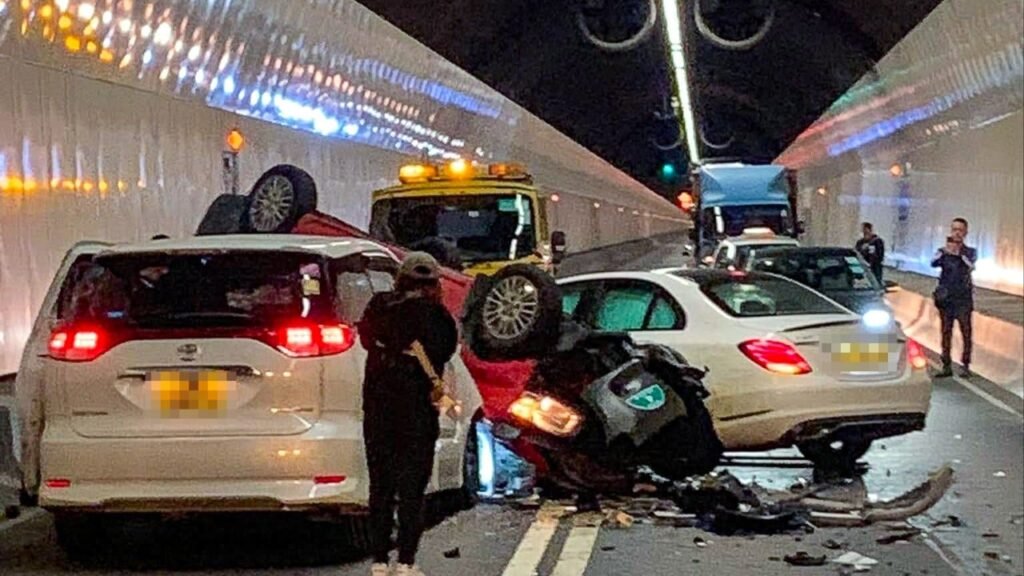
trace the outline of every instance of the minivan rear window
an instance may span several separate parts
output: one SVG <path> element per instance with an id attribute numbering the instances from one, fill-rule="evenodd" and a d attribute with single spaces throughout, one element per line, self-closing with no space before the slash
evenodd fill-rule
<path id="1" fill-rule="evenodd" d="M 754 277 L 743 275 L 738 275 L 727 278 L 718 278 L 701 283 L 701 290 L 710 300 L 729 315 L 739 317 L 760 317 L 798 315 L 843 314 L 849 313 L 817 293 L 789 280 L 762 276 Z"/>
<path id="2" fill-rule="evenodd" d="M 128 324 L 144 328 L 191 327 L 267 326 L 286 320 L 305 318 L 317 320 L 328 319 L 332 313 L 331 291 L 322 258 L 316 255 L 302 253 L 258 251 L 220 251 L 212 252 L 141 253 L 100 256 L 63 291 L 60 308 L 62 320 Z"/>

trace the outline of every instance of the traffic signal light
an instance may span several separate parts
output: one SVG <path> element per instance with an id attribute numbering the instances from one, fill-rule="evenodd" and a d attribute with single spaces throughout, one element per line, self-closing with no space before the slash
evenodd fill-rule
<path id="1" fill-rule="evenodd" d="M 661 177 L 667 181 L 671 181 L 675 179 L 676 173 L 676 169 L 673 163 L 666 162 L 662 165 L 661 170 Z"/>

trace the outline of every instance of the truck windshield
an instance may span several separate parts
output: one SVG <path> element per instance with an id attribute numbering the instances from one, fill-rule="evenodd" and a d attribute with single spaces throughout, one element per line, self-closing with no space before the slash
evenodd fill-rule
<path id="1" fill-rule="evenodd" d="M 511 260 L 531 255 L 536 249 L 533 201 L 525 194 L 487 194 L 483 195 L 443 195 L 424 197 L 383 199 L 374 203 L 370 231 L 374 237 L 414 249 L 423 249 L 430 243 L 440 240 L 455 248 L 464 263 Z"/>
<path id="2" fill-rule="evenodd" d="M 720 206 L 710 207 L 705 209 L 703 220 L 711 235 L 721 234 L 732 237 L 741 235 L 748 228 L 768 228 L 780 235 L 792 236 L 794 232 L 793 221 L 788 207 L 774 204 L 767 205 Z"/>

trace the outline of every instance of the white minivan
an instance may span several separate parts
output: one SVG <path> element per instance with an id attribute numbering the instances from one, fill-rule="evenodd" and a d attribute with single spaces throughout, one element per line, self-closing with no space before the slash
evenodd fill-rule
<path id="1" fill-rule="evenodd" d="M 26 349 L 16 383 L 21 424 L 21 458 L 24 497 L 55 513 L 62 542 L 81 536 L 94 512 L 301 511 L 359 514 L 368 502 L 368 485 L 362 435 L 361 389 L 366 355 L 353 330 L 372 294 L 392 289 L 398 262 L 387 248 L 367 240 L 301 236 L 247 235 L 158 240 L 132 245 L 78 244 L 66 257 L 45 300 Z M 457 353 L 444 374 L 464 408 L 458 416 L 443 415 L 430 491 L 475 490 L 473 418 L 481 406 L 479 391 Z"/>

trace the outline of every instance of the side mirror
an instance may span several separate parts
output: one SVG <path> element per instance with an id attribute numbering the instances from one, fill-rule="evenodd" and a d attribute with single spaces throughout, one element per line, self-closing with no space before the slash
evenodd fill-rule
<path id="1" fill-rule="evenodd" d="M 796 230 L 797 235 L 802 235 L 806 233 L 806 222 L 801 220 L 796 223 L 795 232 Z"/>
<path id="2" fill-rule="evenodd" d="M 552 262 L 555 264 L 560 264 L 565 258 L 567 254 L 567 243 L 565 231 L 554 231 L 551 235 L 550 244 L 551 242 Z"/>
<path id="3" fill-rule="evenodd" d="M 891 280 L 884 280 L 885 293 L 892 293 L 899 292 L 901 289 L 900 285 L 896 282 Z"/>

